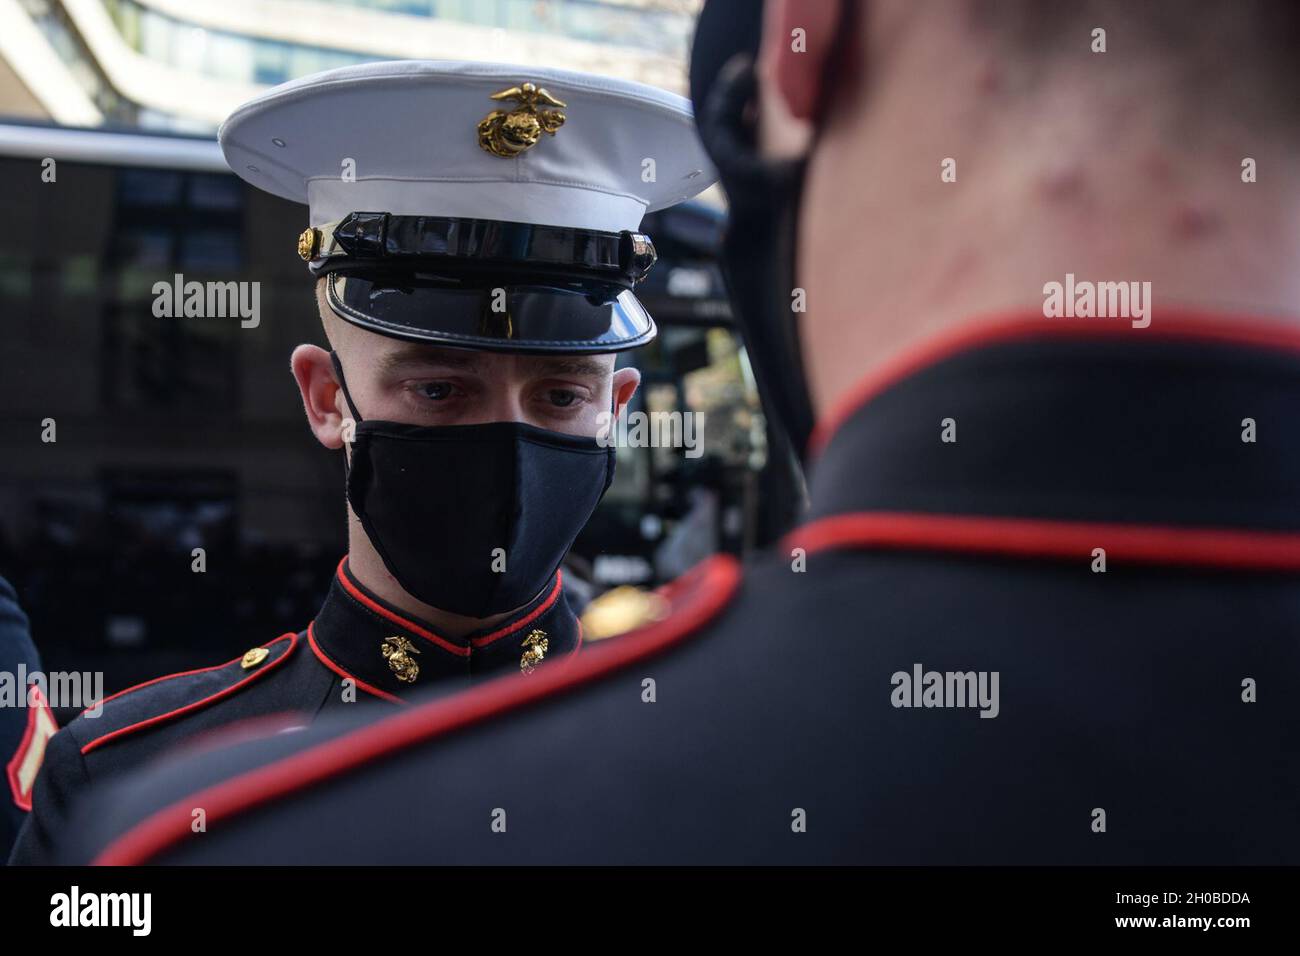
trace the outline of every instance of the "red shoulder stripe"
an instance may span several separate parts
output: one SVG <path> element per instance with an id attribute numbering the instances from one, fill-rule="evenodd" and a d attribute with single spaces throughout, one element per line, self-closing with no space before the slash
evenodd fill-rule
<path id="1" fill-rule="evenodd" d="M 136 684 L 115 693 L 105 698 L 98 704 L 101 706 L 117 698 L 160 682 L 175 678 L 214 671 L 230 665 L 242 659 L 242 654 L 240 658 L 207 667 L 168 674 Z M 291 635 L 287 634 L 276 638 L 262 646 L 267 647 Z M 81 713 L 85 713 L 84 708 Z"/>
<path id="2" fill-rule="evenodd" d="M 93 862 L 99 865 L 133 865 L 145 863 L 190 835 L 191 807 L 204 805 L 209 823 L 225 819 L 444 734 L 534 704 L 550 696 L 576 688 L 675 646 L 699 631 L 726 607 L 740 583 L 740 563 L 728 555 L 716 555 L 672 583 L 664 592 L 675 605 L 669 618 L 598 645 L 552 669 L 540 668 L 532 675 L 514 675 L 402 712 L 192 794 L 151 815 L 108 845 Z"/>
<path id="3" fill-rule="evenodd" d="M 860 548 L 922 550 L 1001 555 L 1014 557 L 1089 560 L 1094 548 L 1104 548 L 1108 561 L 1262 571 L 1300 571 L 1300 533 L 1200 527 L 1117 524 L 1076 521 L 894 512 L 866 512 L 831 516 L 808 523 L 786 534 L 785 546 L 802 548 L 808 553 L 825 550 Z"/>
<path id="4" fill-rule="evenodd" d="M 287 633 L 263 645 L 267 648 L 287 639 L 290 643 L 284 653 L 248 674 L 245 678 L 226 688 L 200 700 L 176 709 L 113 731 L 89 742 L 81 748 L 81 754 L 86 754 L 114 740 L 129 734 L 200 709 L 231 695 L 241 688 L 259 679 L 279 666 L 290 657 L 297 645 L 298 637 L 297 633 Z M 113 695 L 105 701 L 159 682 L 189 675 L 208 672 L 230 666 L 242 660 L 242 655 L 226 663 L 206 668 L 182 672 L 154 679 Z"/>

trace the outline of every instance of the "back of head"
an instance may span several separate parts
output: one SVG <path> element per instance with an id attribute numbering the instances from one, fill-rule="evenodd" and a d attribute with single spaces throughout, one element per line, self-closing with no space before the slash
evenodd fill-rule
<path id="1" fill-rule="evenodd" d="M 1150 281 L 1156 305 L 1291 315 L 1300 292 L 1291 267 L 1300 199 L 1295 173 L 1300 113 L 1293 95 L 1300 10 L 1283 0 L 1124 3 L 1119 0 L 961 0 L 798 3 L 768 0 L 756 51 L 754 150 L 766 161 L 802 156 L 788 271 L 762 293 L 795 325 L 796 355 L 808 377 L 812 409 L 825 413 L 869 369 L 946 328 L 989 313 L 1043 309 L 1045 285 L 1074 275 L 1104 281 Z M 714 37 L 722 20 L 742 15 L 727 2 L 701 20 L 692 80 L 697 98 L 709 96 L 726 50 Z M 711 139 L 707 104 L 697 103 L 707 144 Z"/>

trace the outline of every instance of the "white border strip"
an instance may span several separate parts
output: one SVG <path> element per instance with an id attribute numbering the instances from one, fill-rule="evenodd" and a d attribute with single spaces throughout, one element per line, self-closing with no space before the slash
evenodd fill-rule
<path id="1" fill-rule="evenodd" d="M 140 134 L 108 132 L 0 123 L 0 155 L 35 158 L 51 157 L 63 161 L 221 172 L 230 172 L 216 141 Z"/>

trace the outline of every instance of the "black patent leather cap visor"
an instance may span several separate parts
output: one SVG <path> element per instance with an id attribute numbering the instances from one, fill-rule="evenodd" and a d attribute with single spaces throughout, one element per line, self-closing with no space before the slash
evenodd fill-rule
<path id="1" fill-rule="evenodd" d="M 337 271 L 326 276 L 326 302 L 337 315 L 356 326 L 386 336 L 444 346 L 505 352 L 578 354 L 615 352 L 642 346 L 655 338 L 656 325 L 632 292 L 621 285 L 584 279 L 531 277 L 515 282 L 474 279 L 413 271 L 358 275 Z"/>

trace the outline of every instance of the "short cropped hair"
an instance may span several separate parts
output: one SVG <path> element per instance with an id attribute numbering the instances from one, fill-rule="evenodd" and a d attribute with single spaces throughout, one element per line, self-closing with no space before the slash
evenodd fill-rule
<path id="1" fill-rule="evenodd" d="M 1228 109 L 1272 120 L 1286 120 L 1300 128 L 1300 110 L 1295 93 L 1300 85 L 1300 4 L 1293 0 L 970 0 L 975 28 L 1005 46 L 1012 63 L 1031 71 L 1050 70 L 1054 63 L 1076 62 L 1079 57 L 1104 56 L 1126 63 L 1143 62 L 1169 70 L 1186 104 L 1208 111 Z M 1096 27 L 1106 30 L 1106 54 L 1092 52 L 1093 31 Z"/>

